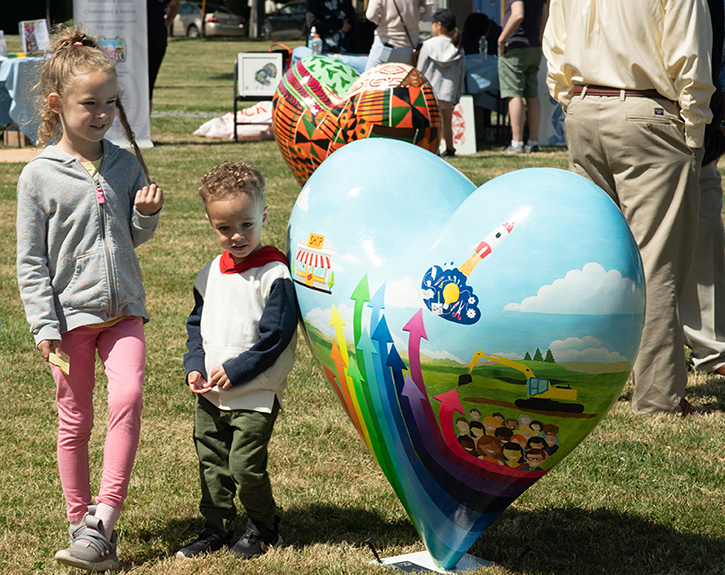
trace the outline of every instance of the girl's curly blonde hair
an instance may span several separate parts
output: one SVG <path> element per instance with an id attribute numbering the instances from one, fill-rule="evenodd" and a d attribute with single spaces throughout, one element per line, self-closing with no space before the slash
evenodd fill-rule
<path id="1" fill-rule="evenodd" d="M 77 25 L 70 27 L 60 25 L 55 28 L 49 49 L 50 55 L 43 63 L 38 81 L 35 88 L 38 95 L 37 106 L 41 122 L 38 132 L 38 145 L 43 146 L 52 141 L 59 141 L 64 133 L 60 117 L 49 107 L 49 95 L 56 92 L 62 100 L 74 84 L 79 76 L 92 72 L 103 72 L 118 78 L 115 64 L 96 38 L 85 33 L 81 27 Z M 146 177 L 146 181 L 150 183 L 149 174 L 119 96 L 116 101 L 120 120 L 126 136 L 132 145 Z"/>

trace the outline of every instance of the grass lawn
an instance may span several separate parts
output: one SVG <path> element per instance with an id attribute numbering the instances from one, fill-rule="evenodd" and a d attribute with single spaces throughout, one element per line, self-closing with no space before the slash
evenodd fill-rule
<path id="1" fill-rule="evenodd" d="M 141 575 L 324 574 L 381 573 L 363 540 L 371 536 L 382 557 L 423 550 L 422 542 L 381 471 L 355 431 L 301 339 L 286 395 L 286 413 L 279 418 L 271 445 L 269 466 L 277 500 L 283 512 L 282 533 L 287 545 L 245 564 L 222 552 L 187 562 L 173 558 L 173 551 L 195 535 L 199 529 L 197 460 L 192 441 L 192 398 L 184 384 L 185 321 L 193 303 L 191 287 L 198 272 L 220 249 L 206 222 L 195 190 L 202 175 L 221 160 L 252 160 L 265 175 L 271 212 L 263 241 L 283 248 L 288 217 L 300 189 L 273 141 L 242 143 L 206 139 L 191 134 L 207 118 L 232 110 L 232 63 L 237 52 L 267 49 L 267 44 L 225 39 L 172 39 L 157 82 L 150 134 L 156 146 L 144 153 L 152 175 L 166 192 L 166 202 L 156 237 L 139 249 L 152 321 L 146 327 L 148 352 L 142 436 L 124 515 L 119 522 L 121 569 Z M 631 415 L 629 386 L 602 422 L 570 456 L 507 509 L 472 547 L 471 552 L 500 566 L 480 573 L 570 574 L 725 574 L 725 415 L 695 419 L 665 416 L 642 418 Z M 0 164 L 0 368 L 8 385 L 0 409 L 0 574 L 70 573 L 52 558 L 67 542 L 65 510 L 55 458 L 56 416 L 53 380 L 33 345 L 18 294 L 15 272 L 15 186 L 23 164 Z M 530 166 L 567 167 L 566 151 L 555 149 L 524 157 L 505 157 L 492 146 L 472 156 L 451 158 L 451 163 L 479 185 L 507 171 Z M 97 487 L 105 426 L 105 379 L 99 366 L 96 396 L 97 421 L 91 448 L 92 481 Z M 716 403 L 725 409 L 725 385 L 722 378 L 692 374 L 688 394 L 695 403 Z M 242 532 L 247 517 L 240 514 L 235 530 Z M 14 49 L 17 37 L 9 37 L 9 51 Z"/>

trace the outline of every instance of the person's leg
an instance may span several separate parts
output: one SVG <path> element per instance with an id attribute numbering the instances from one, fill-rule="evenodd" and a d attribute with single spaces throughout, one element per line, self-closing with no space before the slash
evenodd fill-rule
<path id="1" fill-rule="evenodd" d="M 446 146 L 446 151 L 455 151 L 452 126 L 452 115 L 453 107 L 451 103 L 446 102 L 442 102 L 440 107 L 442 128 L 442 133 Z"/>
<path id="2" fill-rule="evenodd" d="M 279 404 L 276 400 L 270 414 L 252 411 L 234 411 L 233 423 L 235 431 L 230 454 L 230 467 L 237 483 L 240 501 L 249 515 L 245 532 L 231 548 L 231 552 L 238 557 L 248 559 L 265 553 L 270 546 L 281 544 L 283 539 L 279 536 L 279 518 L 267 470 L 268 445 L 279 410 Z"/>
<path id="3" fill-rule="evenodd" d="M 541 48 L 527 48 L 522 56 L 524 71 L 524 91 L 523 95 L 526 102 L 528 127 L 529 131 L 529 146 L 538 145 L 538 141 L 541 113 L 541 105 L 538 94 L 538 74 L 542 56 Z"/>
<path id="4" fill-rule="evenodd" d="M 79 328 L 62 334 L 61 349 L 69 356 L 71 366 L 70 375 L 65 375 L 57 366 L 50 366 L 57 388 L 56 397 L 59 419 L 57 450 L 58 467 L 63 491 L 66 500 L 68 520 L 73 524 L 80 524 L 92 503 L 89 467 L 88 446 L 93 426 L 93 392 L 95 381 L 96 330 L 85 328 Z"/>
<path id="5" fill-rule="evenodd" d="M 404 63 L 413 65 L 413 46 L 407 46 L 409 47 L 393 48 L 393 49 L 387 62 Z"/>
<path id="6" fill-rule="evenodd" d="M 199 509 L 204 518 L 204 528 L 227 534 L 231 533 L 231 524 L 237 515 L 234 500 L 236 485 L 229 468 L 230 449 L 234 430 L 230 424 L 230 412 L 222 411 L 202 396 L 196 396 L 194 428 L 194 440 L 199 460 L 200 481 L 202 494 Z"/>
<path id="7" fill-rule="evenodd" d="M 105 443 L 102 478 L 97 501 L 99 505 L 96 516 L 102 519 L 106 535 L 110 537 L 127 495 L 129 482 L 139 440 L 143 402 L 143 387 L 146 353 L 145 339 L 142 319 L 135 317 L 123 320 L 101 332 L 98 337 L 98 351 L 108 379 L 108 400 L 109 422 Z"/>
<path id="8" fill-rule="evenodd" d="M 238 410 L 234 412 L 232 423 L 234 430 L 229 459 L 229 468 L 236 482 L 239 498 L 249 517 L 254 523 L 271 528 L 274 524 L 276 506 L 267 469 L 268 446 L 279 410 L 279 404 L 276 400 L 271 413 Z"/>
<path id="9" fill-rule="evenodd" d="M 679 411 L 687 383 L 683 335 L 677 311 L 678 303 L 690 272 L 695 245 L 700 193 L 699 176 L 702 151 L 693 154 L 685 144 L 684 129 L 678 105 L 663 99 L 652 100 L 632 96 L 623 102 L 618 98 L 607 98 L 607 113 L 603 120 L 605 139 L 622 212 L 630 226 L 641 253 L 645 274 L 647 302 L 644 327 L 639 352 L 633 370 L 635 389 L 631 406 L 637 415 Z"/>
<path id="10" fill-rule="evenodd" d="M 373 43 L 370 50 L 366 64 L 365 71 L 380 64 L 384 62 L 383 53 L 385 50 L 383 43 L 376 39 Z"/>
<path id="11" fill-rule="evenodd" d="M 688 273 L 693 250 L 699 193 L 697 182 L 699 153 L 693 155 L 685 145 L 682 122 L 676 105 L 659 100 L 654 103 L 646 98 L 628 98 L 623 102 L 618 98 L 574 97 L 568 108 L 565 124 L 571 169 L 602 187 L 614 200 L 623 212 L 642 254 L 647 290 L 646 316 L 639 352 L 633 370 L 635 390 L 632 406 L 634 412 L 640 414 L 677 411 L 687 383 L 682 333 L 677 316 L 677 303 Z"/>
<path id="12" fill-rule="evenodd" d="M 700 178 L 700 207 L 698 224 L 697 239 L 692 269 L 679 304 L 680 319 L 683 327 L 685 342 L 692 350 L 691 358 L 695 369 L 712 372 L 725 367 L 725 234 L 722 217 L 722 192 L 721 177 L 717 169 L 717 162 L 714 161 L 702 167 Z"/>
<path id="13" fill-rule="evenodd" d="M 512 134 L 511 145 L 503 152 L 508 153 L 523 153 L 524 124 L 526 115 L 524 101 L 525 77 L 522 62 L 523 49 L 510 49 L 503 55 L 499 56 L 498 63 L 500 97 L 508 100 L 508 108 Z"/>
<path id="14" fill-rule="evenodd" d="M 534 142 L 538 142 L 538 138 L 541 113 L 541 104 L 538 97 L 526 98 L 527 119 L 529 128 L 529 141 Z M 522 132 L 522 138 L 523 136 L 523 130 Z"/>
<path id="15" fill-rule="evenodd" d="M 149 50 L 148 66 L 149 80 L 149 114 L 151 114 L 153 106 L 153 92 L 158 73 L 164 57 L 166 49 L 166 45 L 161 49 Z"/>
<path id="16" fill-rule="evenodd" d="M 523 98 L 518 97 L 514 97 L 509 99 L 508 107 L 512 132 L 512 144 L 520 142 L 523 143 L 524 135 L 524 126 L 526 115 L 526 109 Z"/>

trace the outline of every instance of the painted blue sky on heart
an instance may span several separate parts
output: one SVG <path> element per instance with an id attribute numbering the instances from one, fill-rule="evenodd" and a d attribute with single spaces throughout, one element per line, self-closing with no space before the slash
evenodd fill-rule
<path id="1" fill-rule="evenodd" d="M 385 283 L 385 315 L 397 347 L 406 350 L 408 334 L 401 329 L 421 307 L 428 340 L 421 342 L 421 352 L 430 357 L 454 359 L 466 364 L 477 349 L 519 360 L 536 349 L 551 349 L 558 361 L 601 361 L 611 363 L 634 359 L 643 318 L 644 288 L 639 255 L 628 227 L 613 202 L 594 185 L 570 173 L 548 169 L 520 170 L 490 181 L 477 190 L 463 177 L 446 191 L 415 195 L 404 189 L 406 176 L 417 189 L 422 181 L 435 185 L 439 160 L 431 155 L 429 162 L 382 190 L 384 178 L 376 173 L 338 175 L 336 182 L 313 176 L 298 199 L 290 225 L 290 242 L 295 245 L 312 233 L 324 234 L 327 248 L 335 250 L 331 268 L 335 279 L 331 295 L 297 289 L 306 321 L 330 336 L 330 310 L 333 303 L 345 321 L 346 339 L 352 340 L 352 311 L 355 303 L 349 299 L 362 277 L 367 275 L 371 297 Z M 433 314 L 422 301 L 421 280 L 432 265 L 450 269 L 462 266 L 492 231 L 513 221 L 511 232 L 469 275 L 467 282 L 479 300 L 481 319 L 473 325 L 455 324 Z M 324 222 L 315 220 L 316 213 L 324 214 Z M 366 306 L 363 317 L 369 317 L 370 309 Z"/>

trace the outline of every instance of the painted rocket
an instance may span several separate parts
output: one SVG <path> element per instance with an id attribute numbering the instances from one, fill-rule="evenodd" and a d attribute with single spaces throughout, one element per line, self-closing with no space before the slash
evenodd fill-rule
<path id="1" fill-rule="evenodd" d="M 467 278 L 478 263 L 490 255 L 493 251 L 508 235 L 512 230 L 516 222 L 512 221 L 500 226 L 494 230 L 479 243 L 475 250 L 474 254 L 458 268 Z"/>

